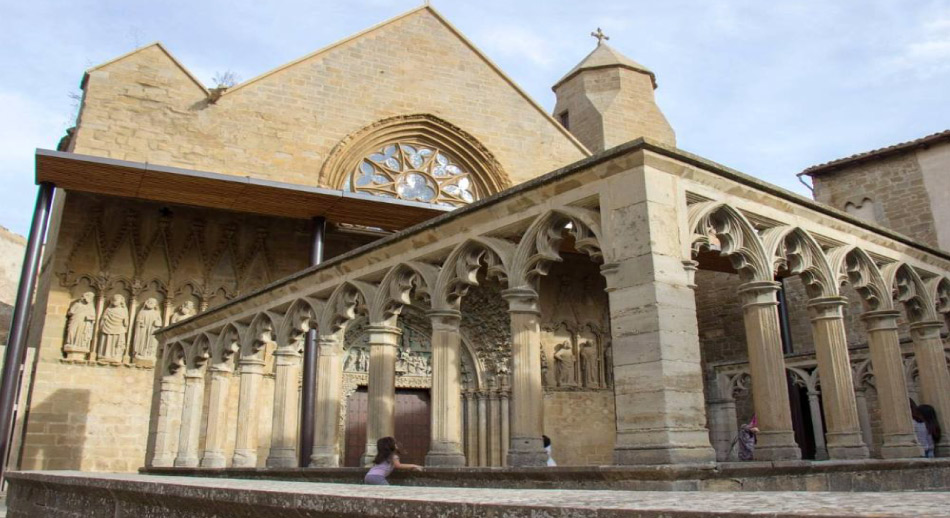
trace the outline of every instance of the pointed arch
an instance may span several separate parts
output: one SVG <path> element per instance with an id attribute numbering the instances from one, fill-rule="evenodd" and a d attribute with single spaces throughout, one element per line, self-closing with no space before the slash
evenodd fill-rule
<path id="1" fill-rule="evenodd" d="M 302 348 L 303 341 L 309 330 L 317 326 L 317 317 L 321 314 L 323 307 L 322 301 L 314 300 L 305 297 L 296 300 L 291 304 L 281 320 L 281 324 L 277 332 L 276 340 L 279 347 L 289 347 L 296 350 Z"/>
<path id="2" fill-rule="evenodd" d="M 432 299 L 432 310 L 458 310 L 461 299 L 470 287 L 478 285 L 477 276 L 479 269 L 483 266 L 487 267 L 487 275 L 505 282 L 508 278 L 509 266 L 515 250 L 515 244 L 502 239 L 487 237 L 478 237 L 469 239 L 454 248 L 443 264 L 436 281 Z"/>
<path id="3" fill-rule="evenodd" d="M 331 188 L 338 189 L 344 186 L 348 177 L 359 167 L 364 158 L 390 145 L 402 143 L 428 146 L 438 151 L 445 151 L 455 159 L 461 169 L 470 175 L 474 188 L 474 199 L 483 198 L 499 192 L 511 186 L 511 181 L 499 162 L 486 147 L 473 136 L 460 128 L 436 116 L 422 113 L 396 116 L 380 120 L 345 137 L 331 151 L 320 172 L 319 184 Z"/>
<path id="4" fill-rule="evenodd" d="M 810 298 L 839 296 L 838 277 L 832 270 L 824 251 L 807 230 L 796 226 L 785 226 L 766 229 L 762 234 L 762 241 L 773 272 L 783 267 L 790 273 L 801 277 Z"/>
<path id="5" fill-rule="evenodd" d="M 419 262 L 409 262 L 396 265 L 388 271 L 379 285 L 374 297 L 369 305 L 368 311 L 371 322 L 385 322 L 393 320 L 400 312 L 403 306 L 411 304 L 413 292 L 429 298 L 431 291 L 438 277 L 438 268 L 430 264 Z M 394 321 L 389 325 L 395 325 Z"/>
<path id="6" fill-rule="evenodd" d="M 193 370 L 198 370 L 203 368 L 211 357 L 212 338 L 203 333 L 197 336 L 185 349 L 185 355 L 184 362 L 186 369 Z"/>
<path id="7" fill-rule="evenodd" d="M 185 350 L 185 344 L 182 342 L 174 342 L 166 346 L 161 359 L 161 371 L 163 376 L 175 376 L 182 372 L 182 367 L 184 367 L 186 355 Z"/>
<path id="8" fill-rule="evenodd" d="M 244 340 L 242 341 L 241 358 L 247 358 L 256 357 L 260 358 L 265 352 L 268 344 L 276 343 L 276 332 L 279 327 L 280 317 L 266 310 L 254 316 L 246 330 Z"/>
<path id="9" fill-rule="evenodd" d="M 896 297 L 904 306 L 910 323 L 936 321 L 937 317 L 933 300 L 930 300 L 929 292 L 917 272 L 908 264 L 901 262 L 895 262 L 884 265 L 882 272 L 886 284 L 893 289 Z"/>
<path id="10" fill-rule="evenodd" d="M 950 314 L 950 279 L 945 276 L 937 276 L 930 279 L 926 282 L 930 299 L 935 305 L 936 312 L 940 314 Z"/>
<path id="11" fill-rule="evenodd" d="M 693 233 L 691 238 L 693 255 L 703 250 L 715 250 L 715 245 L 710 238 L 715 237 L 719 242 L 718 250 L 720 254 L 729 258 L 733 266 L 746 281 L 773 281 L 774 277 L 771 262 L 763 244 L 755 228 L 742 213 L 727 203 L 710 201 L 693 204 L 688 209 L 689 227 Z"/>
<path id="12" fill-rule="evenodd" d="M 887 310 L 894 309 L 892 293 L 875 261 L 862 249 L 856 246 L 849 245 L 832 249 L 828 254 L 828 260 L 832 273 L 836 275 L 839 286 L 847 281 L 861 297 L 866 311 Z"/>
<path id="13" fill-rule="evenodd" d="M 356 286 L 349 282 L 344 282 L 335 289 L 328 299 L 325 308 L 319 318 L 319 324 L 318 328 L 320 335 L 328 337 L 332 336 L 336 337 L 338 343 L 342 343 L 342 339 L 347 326 L 356 316 L 357 306 L 361 303 L 365 304 L 365 299 L 362 293 Z"/>
<path id="14" fill-rule="evenodd" d="M 603 261 L 603 254 L 600 242 L 601 231 L 598 212 L 587 209 L 575 207 L 563 207 L 550 210 L 535 219 L 524 234 L 516 249 L 511 262 L 509 287 L 529 287 L 535 290 L 538 278 L 547 274 L 552 264 L 561 261 L 560 245 L 563 239 L 563 234 L 566 229 L 574 236 L 577 249 L 587 253 L 594 261 Z"/>
<path id="15" fill-rule="evenodd" d="M 234 322 L 230 322 L 221 329 L 213 343 L 211 354 L 211 361 L 214 366 L 225 367 L 229 370 L 233 370 L 233 360 L 235 356 L 240 350 L 241 340 L 245 333 L 246 327 L 242 324 Z"/>

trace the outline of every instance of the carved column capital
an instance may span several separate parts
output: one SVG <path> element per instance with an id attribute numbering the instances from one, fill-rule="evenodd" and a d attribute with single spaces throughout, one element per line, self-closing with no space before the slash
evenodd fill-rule
<path id="1" fill-rule="evenodd" d="M 746 307 L 751 306 L 778 306 L 778 301 L 775 294 L 781 289 L 781 283 L 773 281 L 753 281 L 741 285 L 738 289 L 738 293 Z"/>
<path id="2" fill-rule="evenodd" d="M 944 323 L 940 321 L 924 321 L 910 324 L 909 328 L 911 334 L 914 339 L 933 339 L 940 340 L 940 332 L 943 327 Z"/>
<path id="3" fill-rule="evenodd" d="M 684 270 L 687 276 L 687 287 L 694 290 L 698 287 L 695 282 L 695 278 L 699 263 L 694 260 L 684 260 L 682 262 Z"/>
<path id="4" fill-rule="evenodd" d="M 540 310 L 538 306 L 538 295 L 536 291 L 530 288 L 522 287 L 505 289 L 501 293 L 502 297 L 509 303 L 509 313 L 525 313 L 540 316 Z"/>
<path id="5" fill-rule="evenodd" d="M 832 319 L 838 319 L 843 318 L 842 308 L 849 304 L 849 300 L 845 297 L 835 296 L 811 299 L 807 304 L 807 307 L 811 320 Z"/>
<path id="6" fill-rule="evenodd" d="M 896 331 L 898 328 L 897 321 L 900 316 L 900 312 L 896 310 L 876 310 L 874 311 L 868 311 L 862 314 L 861 318 L 866 324 L 868 332 L 881 331 Z"/>
<path id="7" fill-rule="evenodd" d="M 426 313 L 430 318 L 434 330 L 458 331 L 460 323 L 461 312 L 457 310 L 449 309 L 447 310 L 431 310 Z"/>

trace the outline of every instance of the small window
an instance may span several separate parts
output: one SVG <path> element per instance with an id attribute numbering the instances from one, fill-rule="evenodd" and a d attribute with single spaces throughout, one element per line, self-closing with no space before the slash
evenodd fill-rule
<path id="1" fill-rule="evenodd" d="M 558 119 L 561 125 L 566 129 L 570 130 L 569 117 L 569 111 L 563 111 L 558 115 Z"/>
<path id="2" fill-rule="evenodd" d="M 845 204 L 844 208 L 845 212 L 865 221 L 876 223 L 875 204 L 870 198 L 863 198 L 859 205 L 850 201 Z"/>

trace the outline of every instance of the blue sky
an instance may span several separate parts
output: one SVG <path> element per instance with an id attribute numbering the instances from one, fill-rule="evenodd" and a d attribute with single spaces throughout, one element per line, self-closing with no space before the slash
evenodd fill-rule
<path id="1" fill-rule="evenodd" d="M 555 102 L 550 86 L 595 47 L 589 32 L 600 26 L 610 37 L 610 45 L 657 72 L 657 100 L 676 131 L 681 148 L 803 194 L 809 194 L 794 175 L 807 166 L 950 128 L 950 0 L 725 1 L 557 0 L 435 0 L 434 5 L 549 112 Z M 27 233 L 34 197 L 33 152 L 36 147 L 53 148 L 75 116 L 74 100 L 84 69 L 159 39 L 200 79 L 209 84 L 214 73 L 230 69 L 245 80 L 421 4 L 414 0 L 223 1 L 3 0 L 0 4 L 0 189 L 0 224 L 22 234 Z"/>

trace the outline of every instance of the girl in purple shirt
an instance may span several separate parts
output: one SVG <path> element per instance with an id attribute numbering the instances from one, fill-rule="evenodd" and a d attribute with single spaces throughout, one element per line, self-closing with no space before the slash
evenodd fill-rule
<path id="1" fill-rule="evenodd" d="M 374 459 L 374 464 L 364 478 L 364 483 L 374 485 L 389 485 L 387 478 L 394 469 L 408 469 L 416 471 L 422 471 L 422 466 L 411 464 L 400 463 L 399 458 L 400 449 L 398 444 L 394 437 L 383 437 L 377 441 L 377 453 Z"/>

